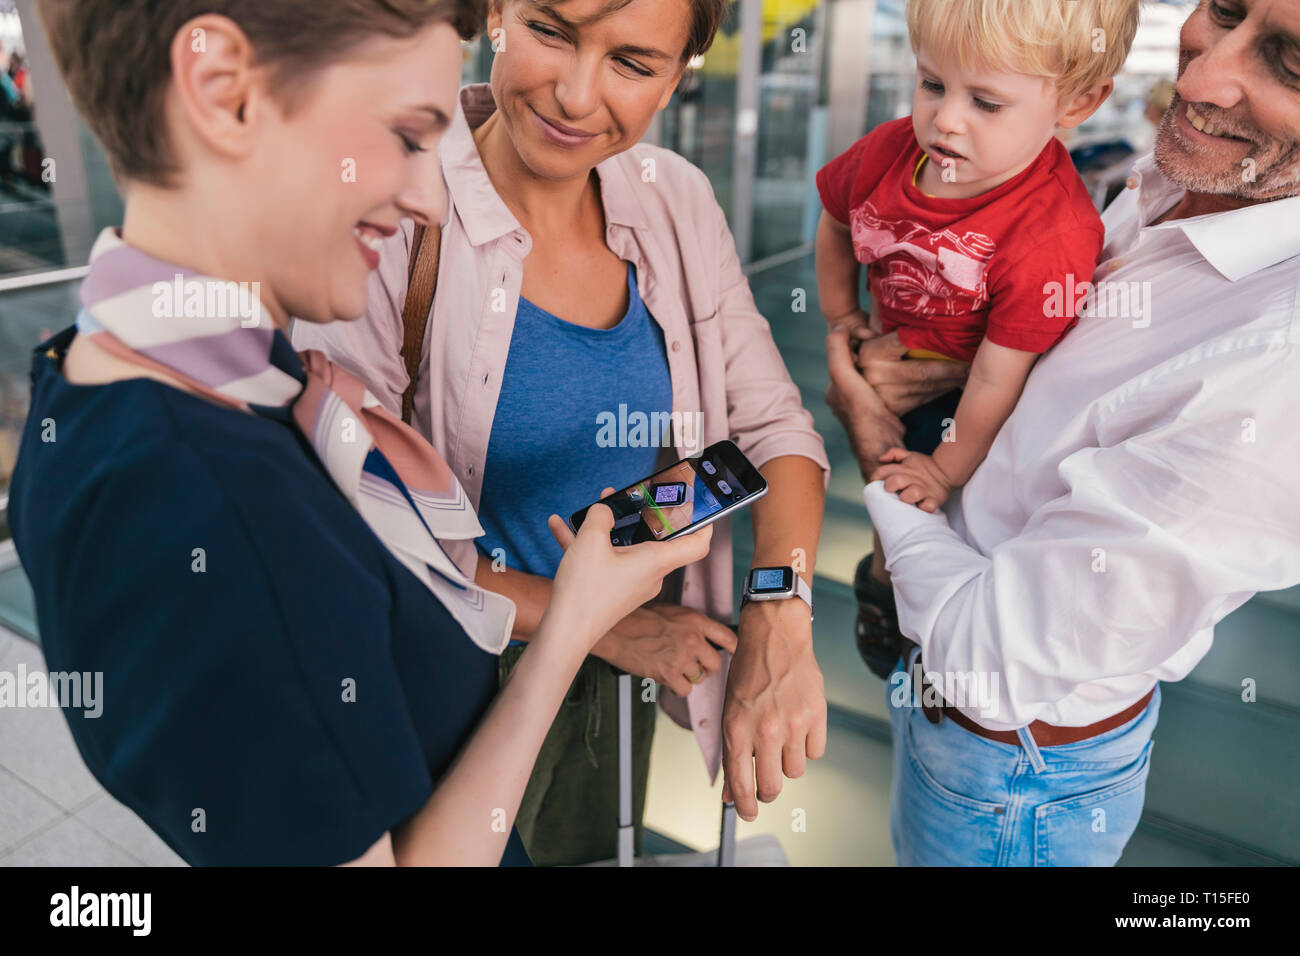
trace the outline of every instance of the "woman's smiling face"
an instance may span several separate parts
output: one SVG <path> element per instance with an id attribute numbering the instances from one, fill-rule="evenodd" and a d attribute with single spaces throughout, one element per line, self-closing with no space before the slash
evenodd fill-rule
<path id="1" fill-rule="evenodd" d="M 455 106 L 461 58 L 459 38 L 451 26 L 439 22 L 408 39 L 373 38 L 339 64 L 321 72 L 300 105 L 288 116 L 270 109 L 256 155 L 242 172 L 246 182 L 257 184 L 249 191 L 251 231 L 275 299 L 286 313 L 317 322 L 357 318 L 365 311 L 368 277 L 378 265 L 380 241 L 395 233 L 403 216 L 436 224 L 445 205 L 436 148 Z"/>
<path id="2" fill-rule="evenodd" d="M 610 0 L 496 0 L 489 15 L 488 30 L 496 52 L 490 80 L 500 119 L 523 163 L 539 178 L 560 181 L 586 176 L 598 163 L 635 145 L 642 138 L 656 113 L 667 105 L 682 74 L 691 16 L 690 0 L 633 0 L 621 9 L 609 10 Z"/>

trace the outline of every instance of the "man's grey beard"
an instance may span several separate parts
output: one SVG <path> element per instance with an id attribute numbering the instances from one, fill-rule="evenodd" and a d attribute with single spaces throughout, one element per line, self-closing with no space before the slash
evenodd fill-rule
<path id="1" fill-rule="evenodd" d="M 1257 158 L 1260 153 L 1281 145 L 1274 141 L 1253 147 L 1250 155 L 1258 164 L 1255 181 L 1246 181 L 1244 166 L 1226 169 L 1208 169 L 1198 163 L 1196 154 L 1183 144 L 1176 128 L 1176 114 L 1183 101 L 1176 94 L 1173 102 L 1162 116 L 1155 143 L 1154 158 L 1158 169 L 1174 184 L 1192 192 L 1223 196 L 1242 201 L 1263 201 L 1300 195 L 1300 143 L 1292 142 L 1279 149 L 1266 168 Z"/>

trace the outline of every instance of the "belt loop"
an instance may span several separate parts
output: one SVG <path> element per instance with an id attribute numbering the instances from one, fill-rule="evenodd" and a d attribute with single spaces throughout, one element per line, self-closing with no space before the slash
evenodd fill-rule
<path id="1" fill-rule="evenodd" d="M 1028 726 L 1016 729 L 1017 735 L 1035 773 L 1041 773 L 1046 769 L 1046 765 L 1038 746 Z"/>

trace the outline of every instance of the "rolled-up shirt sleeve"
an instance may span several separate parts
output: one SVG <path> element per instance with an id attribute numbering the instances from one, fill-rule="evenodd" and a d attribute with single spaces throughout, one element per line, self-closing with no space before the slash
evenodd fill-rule
<path id="1" fill-rule="evenodd" d="M 392 414 L 400 416 L 402 399 L 410 380 L 401 353 L 404 335 L 403 312 L 408 286 L 409 251 L 414 229 L 411 220 L 403 220 L 397 233 L 383 242 L 379 267 L 369 277 L 366 313 L 356 321 L 337 321 L 322 325 L 295 318 L 291 332 L 292 343 L 299 351 L 320 350 L 331 360 L 360 378 L 369 390 Z"/>
<path id="2" fill-rule="evenodd" d="M 735 242 L 724 215 L 705 180 L 713 213 L 719 268 L 718 322 L 724 355 L 728 421 L 732 436 L 742 453 L 757 467 L 780 456 L 795 455 L 812 459 L 823 471 L 824 484 L 829 482 L 830 467 L 823 442 L 773 339 L 769 323 L 759 311 L 737 255 Z"/>
<path id="3" fill-rule="evenodd" d="M 1190 387 L 1186 380 L 1139 392 L 1099 427 L 1104 446 L 1078 449 L 1058 465 L 1066 492 L 1033 511 L 1021 533 L 981 554 L 952 529 L 944 512 L 929 514 L 901 501 L 879 481 L 868 484 L 864 496 L 883 545 L 897 598 L 900 628 L 920 645 L 928 671 L 997 673 L 1005 691 L 980 721 L 994 730 L 1025 726 L 1082 684 L 1123 676 L 1158 672 L 1163 663 L 1175 660 L 1195 634 L 1209 628 L 1256 593 L 1300 584 L 1300 495 L 1296 494 L 1294 425 L 1288 421 L 1295 403 L 1300 360 L 1291 348 L 1274 361 L 1236 363 L 1212 389 Z M 1146 427 L 1134 429 L 1134 416 L 1144 418 Z M 963 499 L 967 514 L 980 503 Z"/>

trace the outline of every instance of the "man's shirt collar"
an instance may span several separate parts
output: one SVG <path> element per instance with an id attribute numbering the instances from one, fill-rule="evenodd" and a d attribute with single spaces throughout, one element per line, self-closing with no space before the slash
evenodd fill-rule
<path id="1" fill-rule="evenodd" d="M 1205 215 L 1168 223 L 1181 229 L 1205 260 L 1227 279 L 1234 282 L 1263 269 L 1300 255 L 1300 195 L 1257 204 L 1230 211 Z M 1138 191 L 1138 208 L 1143 228 L 1178 201 L 1185 191 L 1167 178 L 1156 166 L 1152 152 L 1137 161 L 1131 181 Z"/>

